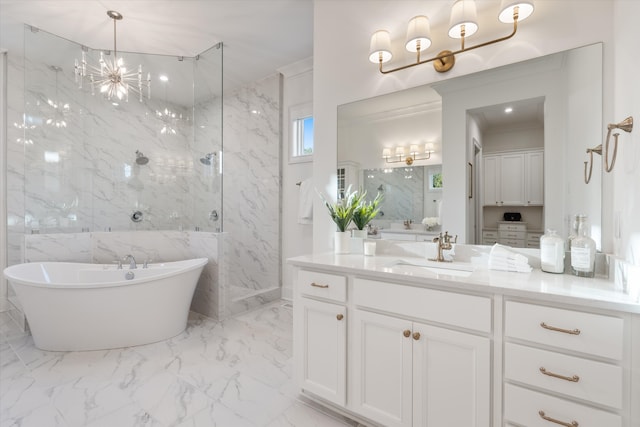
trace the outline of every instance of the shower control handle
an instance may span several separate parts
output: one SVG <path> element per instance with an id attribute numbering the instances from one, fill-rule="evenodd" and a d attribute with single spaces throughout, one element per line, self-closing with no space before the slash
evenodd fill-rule
<path id="1" fill-rule="evenodd" d="M 209 215 L 209 219 L 213 221 L 218 221 L 219 217 L 218 211 L 214 209 L 214 210 L 211 211 Z"/>
<path id="2" fill-rule="evenodd" d="M 143 213 L 140 211 L 134 211 L 130 217 L 133 222 L 141 222 L 143 218 Z"/>

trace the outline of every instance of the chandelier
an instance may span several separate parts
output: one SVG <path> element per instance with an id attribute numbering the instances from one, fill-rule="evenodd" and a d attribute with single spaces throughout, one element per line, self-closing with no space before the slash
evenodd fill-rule
<path id="1" fill-rule="evenodd" d="M 106 59 L 103 51 L 100 52 L 100 58 L 97 65 L 88 64 L 86 52 L 89 50 L 83 47 L 81 60 L 75 59 L 75 81 L 79 84 L 79 88 L 83 88 L 83 82 L 86 78 L 90 81 L 92 95 L 95 95 L 95 87 L 110 100 L 115 97 L 121 100 L 128 101 L 130 90 L 139 96 L 139 101 L 142 102 L 144 89 L 146 89 L 147 98 L 150 99 L 150 72 L 143 80 L 142 65 L 138 66 L 137 71 L 127 71 L 123 59 L 117 57 L 116 38 L 116 24 L 118 20 L 122 20 L 123 16 L 118 12 L 111 10 L 106 13 L 113 20 L 114 28 L 114 40 L 113 57 Z"/>
<path id="2" fill-rule="evenodd" d="M 414 66 L 432 62 L 437 72 L 447 72 L 455 65 L 455 55 L 475 49 L 508 40 L 516 34 L 518 21 L 522 21 L 532 14 L 534 10 L 533 0 L 502 0 L 498 18 L 502 23 L 513 23 L 513 30 L 509 35 L 489 41 L 471 46 L 465 46 L 465 39 L 473 35 L 478 29 L 475 0 L 456 0 L 451 9 L 450 28 L 448 32 L 449 37 L 462 40 L 460 49 L 455 51 L 443 50 L 432 58 L 424 59 L 420 55 L 431 46 L 430 23 L 428 17 L 422 15 L 416 16 L 409 21 L 405 47 L 408 52 L 416 54 L 415 62 L 385 70 L 382 65 L 392 59 L 390 32 L 383 30 L 376 31 L 371 38 L 369 57 L 370 61 L 379 65 L 380 73 L 385 74 L 406 69 Z"/>

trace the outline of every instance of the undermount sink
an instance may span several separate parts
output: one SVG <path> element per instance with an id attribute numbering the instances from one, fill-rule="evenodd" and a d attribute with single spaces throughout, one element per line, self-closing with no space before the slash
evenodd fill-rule
<path id="1" fill-rule="evenodd" d="M 389 264 L 389 267 L 402 271 L 413 272 L 430 272 L 439 275 L 444 275 L 462 277 L 469 277 L 473 272 L 473 267 L 470 263 L 454 262 L 441 262 L 425 260 L 411 260 L 399 259 Z"/>

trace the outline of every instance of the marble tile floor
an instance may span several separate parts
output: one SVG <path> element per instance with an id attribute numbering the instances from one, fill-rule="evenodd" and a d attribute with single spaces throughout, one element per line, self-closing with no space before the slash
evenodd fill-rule
<path id="1" fill-rule="evenodd" d="M 219 322 L 191 312 L 187 331 L 167 341 L 146 345 L 112 350 L 79 352 L 47 352 L 36 348 L 30 335 L 22 334 L 5 312 L 0 314 L 0 427 L 170 427 L 246 427 L 257 426 L 280 427 L 300 426 L 309 427 L 334 427 L 357 426 L 354 422 L 328 412 L 299 396 L 292 382 L 292 308 L 281 300 L 252 311 Z"/>

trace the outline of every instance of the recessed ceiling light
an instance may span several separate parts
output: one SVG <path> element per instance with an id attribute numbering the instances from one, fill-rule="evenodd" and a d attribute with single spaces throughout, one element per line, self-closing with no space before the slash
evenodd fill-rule
<path id="1" fill-rule="evenodd" d="M 160 75 L 159 78 L 161 81 L 166 82 L 169 80 L 168 76 L 164 75 Z"/>
<path id="2" fill-rule="evenodd" d="M 509 107 L 505 108 L 504 112 L 508 114 L 512 112 L 513 110 L 513 108 L 512 107 Z"/>

